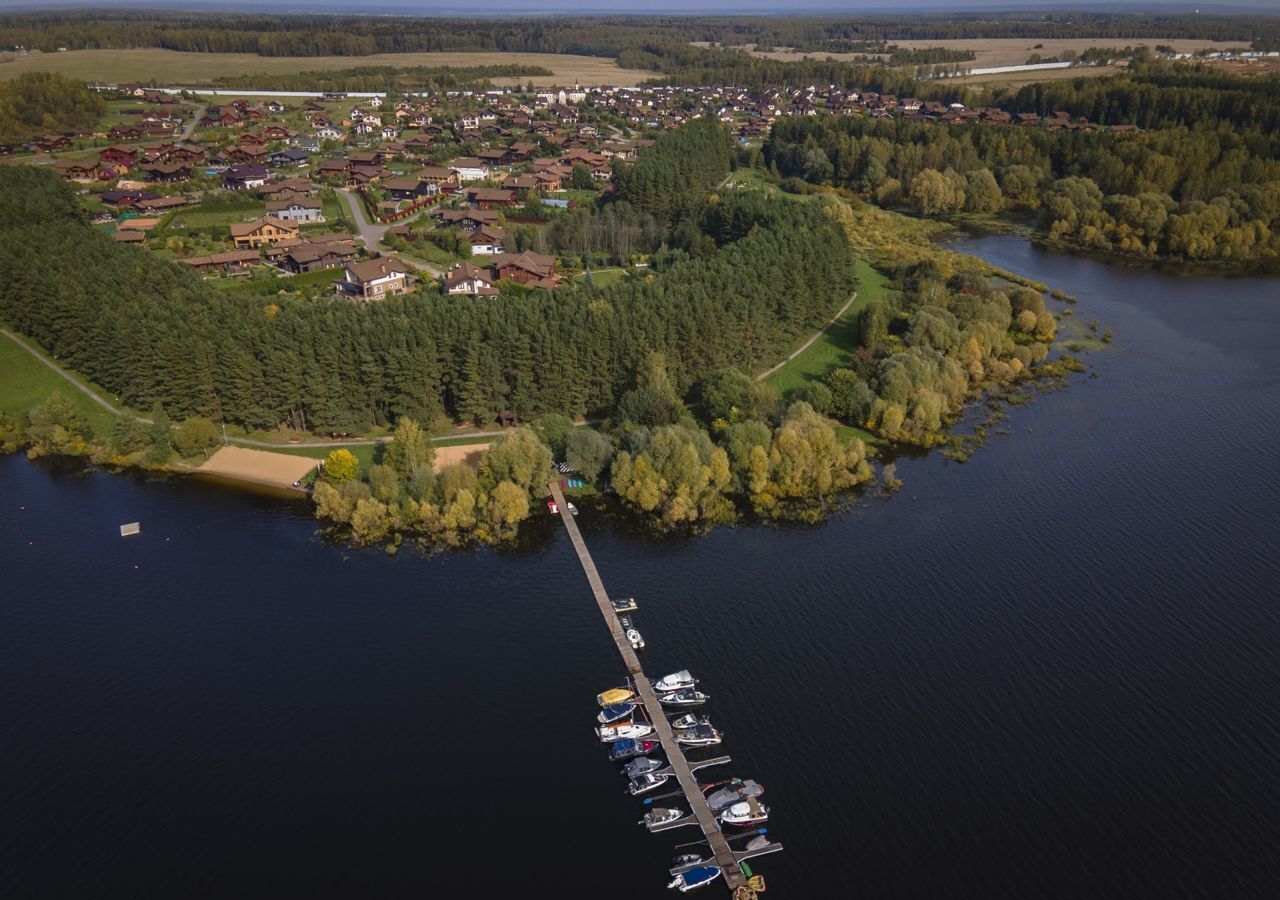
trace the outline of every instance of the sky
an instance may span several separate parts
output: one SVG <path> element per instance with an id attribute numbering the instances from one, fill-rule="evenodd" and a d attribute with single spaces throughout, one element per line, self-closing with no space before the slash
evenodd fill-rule
<path id="1" fill-rule="evenodd" d="M 352 12 L 412 15 L 442 15 L 459 17 L 609 13 L 616 14 L 728 14 L 732 13 L 784 15 L 811 14 L 852 15 L 899 11 L 928 12 L 932 11 L 1059 10 L 1187 12 L 1196 9 L 1206 13 L 1269 12 L 1280 14 L 1280 0 L 1231 0 L 1227 3 L 1202 3 L 1195 0 L 1150 0 L 1146 2 L 1107 2 L 1103 0 L 895 0 L 792 0 L 788 4 L 775 0 L 547 0 L 473 0 L 464 4 L 456 0 L 258 0 L 56 0 L 0 0 L 0 9 L 101 8 L 155 8 L 181 10 Z"/>

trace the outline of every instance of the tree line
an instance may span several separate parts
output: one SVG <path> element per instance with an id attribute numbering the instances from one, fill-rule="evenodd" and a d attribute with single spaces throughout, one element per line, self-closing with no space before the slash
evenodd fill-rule
<path id="1" fill-rule="evenodd" d="M 1280 46 L 1280 23 L 1269 16 L 1087 13 L 1008 13 L 782 17 L 642 16 L 478 20 L 407 17 L 249 15 L 218 13 L 95 10 L 15 13 L 0 17 L 0 44 L 44 50 L 152 47 L 193 52 L 235 52 L 274 56 L 316 56 L 452 50 L 571 53 L 616 57 L 623 50 L 655 40 L 681 43 L 706 42 L 729 46 L 751 43 L 766 47 L 795 47 L 810 52 L 835 52 L 850 44 L 882 44 L 886 41 L 1009 38 L 1190 38 L 1249 43 L 1261 50 Z"/>
<path id="2" fill-rule="evenodd" d="M 846 188 L 886 206 L 907 205 L 928 216 L 1021 209 L 1036 213 L 1042 233 L 1053 239 L 1105 252 L 1237 262 L 1267 260 L 1280 253 L 1280 166 L 1268 142 L 1223 120 L 1131 134 L 966 125 L 843 117 L 794 117 L 777 121 L 764 148 L 764 158 L 784 176 Z"/>
<path id="3" fill-rule="evenodd" d="M 220 77 L 212 80 L 212 84 L 220 88 L 234 88 L 291 91 L 355 91 L 360 92 L 383 91 L 390 93 L 437 93 L 451 90 L 490 86 L 491 79 L 533 76 L 549 76 L 554 73 L 544 67 L 527 65 L 503 64 L 471 66 L 363 66 L 334 70 L 312 70 L 293 73 L 262 73 Z"/>
<path id="4" fill-rule="evenodd" d="M 0 142 L 16 143 L 47 134 L 59 134 L 96 125 L 107 107 L 102 98 L 88 89 L 84 82 L 69 79 L 57 73 L 28 72 L 6 81 L 0 81 Z"/>

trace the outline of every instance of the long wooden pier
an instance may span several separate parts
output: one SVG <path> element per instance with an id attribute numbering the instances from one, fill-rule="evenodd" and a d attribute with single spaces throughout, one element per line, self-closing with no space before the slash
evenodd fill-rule
<path id="1" fill-rule="evenodd" d="M 710 809 L 681 746 L 677 742 L 664 711 L 650 682 L 642 669 L 638 656 L 627 639 L 592 559 L 557 481 L 552 480 L 549 487 L 599 607 L 638 694 L 644 705 L 666 754 L 670 768 L 676 776 L 694 817 L 711 849 L 727 886 L 732 891 L 746 883 L 740 862 L 722 832 L 718 821 Z"/>

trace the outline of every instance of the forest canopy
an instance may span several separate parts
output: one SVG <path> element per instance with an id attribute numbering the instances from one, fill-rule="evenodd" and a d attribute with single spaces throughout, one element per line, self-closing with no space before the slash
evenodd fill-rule
<path id="1" fill-rule="evenodd" d="M 95 125 L 105 110 L 105 102 L 88 89 L 84 82 L 66 78 L 56 73 L 28 72 L 10 80 L 0 82 L 0 142 L 15 143 L 49 133 L 62 133 Z"/>

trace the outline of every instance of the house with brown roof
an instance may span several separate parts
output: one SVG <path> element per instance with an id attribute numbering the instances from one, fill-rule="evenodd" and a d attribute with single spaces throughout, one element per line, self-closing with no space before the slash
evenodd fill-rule
<path id="1" fill-rule="evenodd" d="M 339 283 L 339 290 L 347 294 L 366 301 L 381 299 L 392 294 L 405 293 L 408 289 L 408 267 L 395 256 L 378 256 L 372 259 L 347 263 L 344 269 L 344 280 Z"/>
<path id="2" fill-rule="evenodd" d="M 242 272 L 245 266 L 259 262 L 260 258 L 258 252 L 253 250 L 235 250 L 203 256 L 196 256 L 178 260 L 182 264 L 200 272 L 206 273 L 221 272 L 225 274 L 236 274 Z"/>
<path id="3" fill-rule="evenodd" d="M 457 172 L 449 168 L 433 166 L 426 166 L 414 174 L 419 179 L 442 187 L 448 185 L 456 187 L 459 183 L 459 177 Z"/>
<path id="4" fill-rule="evenodd" d="M 438 194 L 439 186 L 435 183 L 420 178 L 416 176 L 405 176 L 388 179 L 382 184 L 395 200 L 417 200 L 421 198 Z"/>
<path id="5" fill-rule="evenodd" d="M 443 277 L 443 291 L 448 295 L 458 295 L 475 297 L 482 296 L 494 296 L 500 292 L 494 287 L 487 273 L 468 262 L 461 262 L 450 269 Z"/>
<path id="6" fill-rule="evenodd" d="M 237 249 L 253 249 L 287 240 L 298 240 L 299 230 L 296 224 L 268 215 L 243 223 L 235 223 L 230 226 L 231 237 Z"/>
<path id="7" fill-rule="evenodd" d="M 495 226 L 483 226 L 470 232 L 467 237 L 471 247 L 471 253 L 475 256 L 490 256 L 505 252 L 505 233 L 503 229 Z"/>
<path id="8" fill-rule="evenodd" d="M 492 269 L 496 280 L 510 280 L 535 287 L 554 288 L 559 284 L 559 277 L 556 272 L 556 257 L 525 251 L 520 253 L 505 253 L 495 254 L 492 258 Z"/>
<path id="9" fill-rule="evenodd" d="M 467 200 L 479 209 L 509 208 L 519 205 L 519 200 L 514 191 L 510 190 L 486 188 L 467 188 L 464 193 Z"/>
<path id="10" fill-rule="evenodd" d="M 54 167 L 56 172 L 65 179 L 76 181 L 90 181 L 95 179 L 99 172 L 98 162 L 91 160 L 71 161 L 63 160 L 56 163 Z"/>

